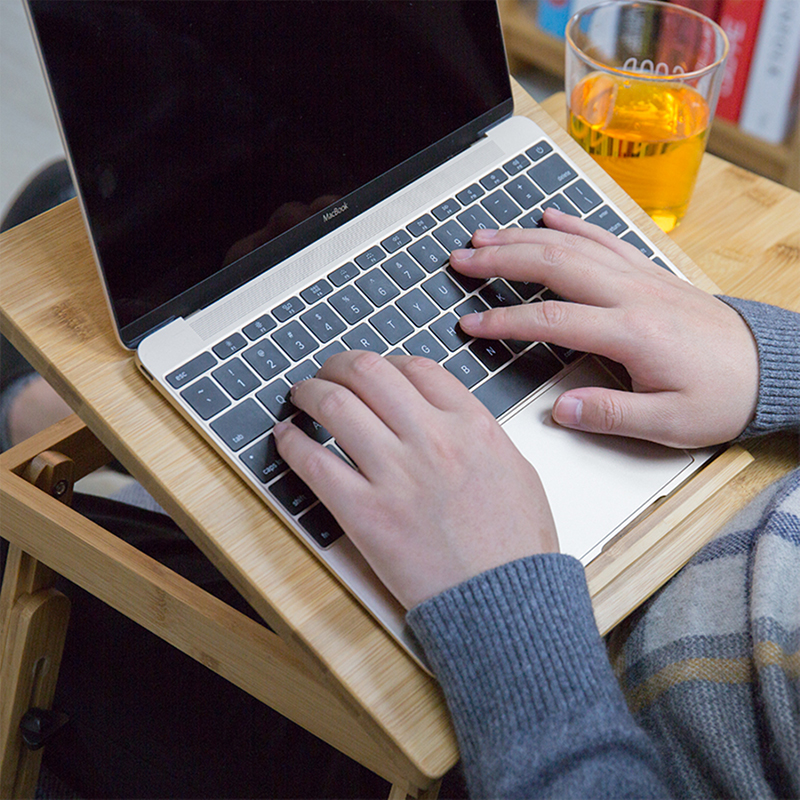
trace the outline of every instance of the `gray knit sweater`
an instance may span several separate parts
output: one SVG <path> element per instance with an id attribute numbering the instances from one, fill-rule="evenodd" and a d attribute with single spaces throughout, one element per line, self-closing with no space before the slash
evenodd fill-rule
<path id="1" fill-rule="evenodd" d="M 767 492 L 706 547 L 614 637 L 613 648 L 617 680 L 594 622 L 583 570 L 577 560 L 556 553 L 519 560 L 478 576 L 413 608 L 407 615 L 446 694 L 458 736 L 467 783 L 473 797 L 645 798 L 670 796 L 723 797 L 800 796 L 800 470 Z M 752 302 L 723 298 L 744 317 L 757 339 L 761 371 L 759 404 L 746 436 L 800 426 L 800 315 Z"/>

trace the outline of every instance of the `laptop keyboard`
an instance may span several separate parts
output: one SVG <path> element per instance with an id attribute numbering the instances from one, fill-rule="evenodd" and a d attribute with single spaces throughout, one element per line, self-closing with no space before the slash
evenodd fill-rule
<path id="1" fill-rule="evenodd" d="M 271 429 L 277 421 L 291 418 L 306 433 L 344 458 L 327 430 L 293 406 L 288 398 L 291 384 L 313 376 L 329 356 L 350 349 L 366 349 L 382 354 L 408 354 L 432 358 L 457 377 L 497 418 L 582 354 L 545 343 L 472 339 L 461 332 L 457 320 L 464 314 L 489 308 L 535 302 L 558 297 L 540 284 L 493 279 L 485 281 L 460 275 L 447 265 L 451 250 L 467 246 L 478 228 L 539 227 L 545 209 L 552 206 L 605 228 L 653 257 L 653 251 L 544 139 L 353 259 L 331 272 L 165 377 L 168 382 L 223 443 L 323 549 L 344 534 L 329 512 L 278 455 Z M 668 270 L 660 257 L 652 259 Z"/>

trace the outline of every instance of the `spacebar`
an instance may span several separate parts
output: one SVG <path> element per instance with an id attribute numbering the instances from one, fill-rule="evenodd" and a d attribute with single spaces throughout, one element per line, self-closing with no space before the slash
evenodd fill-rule
<path id="1" fill-rule="evenodd" d="M 477 388 L 474 392 L 475 396 L 485 405 L 496 419 L 561 370 L 562 365 L 543 344 L 538 344 Z"/>

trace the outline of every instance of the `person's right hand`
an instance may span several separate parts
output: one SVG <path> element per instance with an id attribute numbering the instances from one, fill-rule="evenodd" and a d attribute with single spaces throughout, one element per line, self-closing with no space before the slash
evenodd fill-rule
<path id="1" fill-rule="evenodd" d="M 477 231 L 472 239 L 474 249 L 453 251 L 450 264 L 465 275 L 486 278 L 498 276 L 514 280 L 542 283 L 570 302 L 554 300 L 494 309 L 460 318 L 463 330 L 474 337 L 548 342 L 605 356 L 625 366 L 632 380 L 633 393 L 597 387 L 576 388 L 560 395 L 551 413 L 558 424 L 586 431 L 632 436 L 678 447 L 699 447 L 728 441 L 740 435 L 754 415 L 758 391 L 758 359 L 755 341 L 746 323 L 733 308 L 656 265 L 634 247 L 602 229 L 574 217 L 548 210 L 545 214 L 546 229 Z"/>

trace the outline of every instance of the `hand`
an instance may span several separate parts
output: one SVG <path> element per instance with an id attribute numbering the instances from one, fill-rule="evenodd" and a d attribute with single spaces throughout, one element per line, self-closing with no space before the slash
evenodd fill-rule
<path id="1" fill-rule="evenodd" d="M 548 229 L 478 231 L 473 238 L 474 249 L 453 251 L 450 264 L 464 275 L 539 282 L 572 302 L 548 301 L 491 310 L 461 317 L 461 329 L 473 336 L 492 339 L 540 340 L 605 356 L 625 366 L 632 380 L 633 393 L 592 387 L 571 390 L 558 397 L 551 414 L 558 424 L 582 430 L 641 438 L 677 447 L 699 447 L 728 441 L 739 435 L 753 417 L 757 400 L 759 371 L 756 345 L 748 326 L 734 309 L 648 260 L 639 250 L 602 229 L 571 216 L 549 210 L 544 214 Z"/>
<path id="2" fill-rule="evenodd" d="M 289 422 L 276 425 L 274 431 L 280 454 L 322 500 L 392 593 L 408 608 L 488 569 L 530 554 L 559 550 L 555 529 L 541 483 L 534 468 L 522 457 L 487 409 L 453 376 L 430 359 L 406 357 L 383 358 L 371 352 L 351 351 L 328 358 L 316 377 L 293 386 L 292 402 L 329 430 L 360 469 L 354 469 Z"/>

